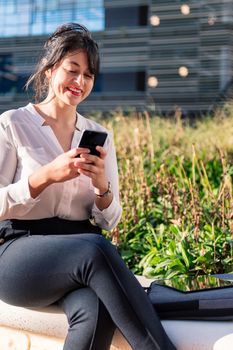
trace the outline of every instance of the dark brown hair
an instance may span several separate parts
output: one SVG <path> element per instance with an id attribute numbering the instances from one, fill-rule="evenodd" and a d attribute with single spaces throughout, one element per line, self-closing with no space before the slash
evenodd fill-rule
<path id="1" fill-rule="evenodd" d="M 77 23 L 67 23 L 59 26 L 51 36 L 45 42 L 43 54 L 37 65 L 35 73 L 30 76 L 25 86 L 27 90 L 29 86 L 32 82 L 35 92 L 35 100 L 38 102 L 45 97 L 48 91 L 48 81 L 46 77 L 45 72 L 59 62 L 68 54 L 79 50 L 87 52 L 89 70 L 94 76 L 95 81 L 99 72 L 99 52 L 97 43 L 93 39 L 90 32 L 84 26 Z"/>

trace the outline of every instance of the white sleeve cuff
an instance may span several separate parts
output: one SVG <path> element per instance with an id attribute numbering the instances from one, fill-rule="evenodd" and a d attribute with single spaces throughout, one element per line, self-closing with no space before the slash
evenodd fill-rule
<path id="1" fill-rule="evenodd" d="M 96 224 L 97 224 L 102 228 L 108 230 L 110 230 L 117 226 L 118 223 L 121 217 L 122 211 L 122 209 L 120 205 L 116 200 L 114 196 L 113 195 L 113 200 L 107 208 L 103 210 L 101 210 L 97 207 L 95 203 L 92 210 L 92 214 L 95 220 Z"/>

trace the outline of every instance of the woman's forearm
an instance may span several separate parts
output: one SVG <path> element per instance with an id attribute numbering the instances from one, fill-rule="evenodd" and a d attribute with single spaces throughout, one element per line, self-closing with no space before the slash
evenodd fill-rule
<path id="1" fill-rule="evenodd" d="M 35 198 L 40 195 L 41 192 L 51 184 L 53 183 L 49 175 L 49 173 L 48 166 L 46 165 L 44 166 L 43 166 L 37 170 L 32 174 L 29 176 L 28 181 L 30 193 L 32 198 Z"/>

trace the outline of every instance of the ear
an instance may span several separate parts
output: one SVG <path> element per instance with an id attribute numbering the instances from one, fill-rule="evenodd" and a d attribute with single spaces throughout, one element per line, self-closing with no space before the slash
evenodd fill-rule
<path id="1" fill-rule="evenodd" d="M 52 71 L 51 68 L 45 71 L 45 75 L 48 80 L 50 79 L 52 75 Z"/>

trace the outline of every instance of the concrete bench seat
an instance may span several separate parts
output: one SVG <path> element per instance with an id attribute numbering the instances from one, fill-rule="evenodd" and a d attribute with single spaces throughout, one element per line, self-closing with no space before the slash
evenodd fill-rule
<path id="1" fill-rule="evenodd" d="M 68 326 L 65 314 L 57 306 L 52 306 L 42 309 L 29 309 L 12 306 L 0 301 L 0 350 L 62 350 L 63 346 L 64 338 L 67 332 Z M 176 346 L 178 350 L 228 350 L 233 349 L 233 321 L 181 321 L 175 320 L 169 321 L 161 321 L 167 333 Z M 131 350 L 131 348 L 122 335 L 116 330 L 112 343 L 111 350 Z M 140 282 L 146 287 L 151 281 L 139 277 Z"/>

